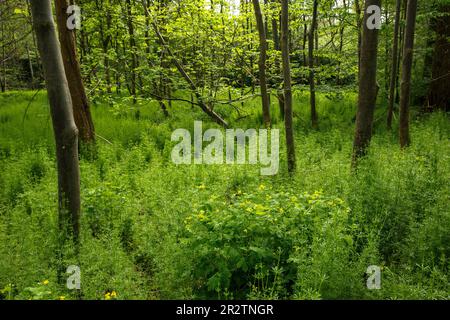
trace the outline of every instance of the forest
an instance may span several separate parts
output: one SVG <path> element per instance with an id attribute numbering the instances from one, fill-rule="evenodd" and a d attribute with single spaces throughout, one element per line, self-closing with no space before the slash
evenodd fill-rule
<path id="1" fill-rule="evenodd" d="M 0 300 L 450 300 L 450 0 L 0 0 Z"/>

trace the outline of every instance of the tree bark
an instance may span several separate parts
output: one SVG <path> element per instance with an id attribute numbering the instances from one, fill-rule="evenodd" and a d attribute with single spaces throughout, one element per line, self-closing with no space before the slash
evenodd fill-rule
<path id="1" fill-rule="evenodd" d="M 64 67 L 53 18 L 50 0 L 31 1 L 33 21 L 39 50 L 41 56 L 46 83 L 56 144 L 56 152 L 58 176 L 58 192 L 59 226 L 63 237 L 71 237 L 78 242 L 80 211 L 80 179 L 78 155 L 78 132 L 73 115 L 71 97 L 67 80 L 65 74 Z"/>
<path id="2" fill-rule="evenodd" d="M 291 77 L 289 47 L 289 10 L 288 6 L 289 4 L 288 0 L 281 0 L 282 8 L 281 20 L 282 38 L 281 43 L 283 66 L 284 88 L 285 121 L 286 142 L 287 148 L 288 170 L 291 174 L 295 171 L 296 164 L 295 149 L 293 129 L 293 119 L 292 100 Z"/>
<path id="3" fill-rule="evenodd" d="M 360 70 L 361 58 L 362 36 L 362 30 L 361 11 L 362 13 L 361 8 L 360 2 L 359 0 L 355 0 L 355 7 L 356 19 L 358 38 L 358 70 Z"/>
<path id="4" fill-rule="evenodd" d="M 311 121 L 313 129 L 317 129 L 318 125 L 318 117 L 316 109 L 315 81 L 314 64 L 314 37 L 316 33 L 316 28 L 318 24 L 317 22 L 318 6 L 318 0 L 314 0 L 313 5 L 313 13 L 311 25 L 310 30 L 308 36 L 309 41 L 308 50 L 309 74 L 310 96 Z"/>
<path id="5" fill-rule="evenodd" d="M 410 97 L 411 85 L 411 78 L 413 57 L 414 37 L 416 19 L 417 9 L 417 0 L 408 0 L 405 32 L 405 36 L 403 52 L 402 71 L 402 75 L 400 99 L 400 144 L 402 148 L 406 147 L 410 145 L 409 122 Z"/>
<path id="6" fill-rule="evenodd" d="M 392 54 L 392 62 L 389 92 L 388 114 L 387 119 L 387 127 L 390 131 L 392 128 L 392 122 L 394 109 L 395 95 L 395 91 L 397 75 L 398 67 L 398 50 L 399 38 L 400 22 L 401 4 L 402 0 L 396 0 L 395 22 L 394 27 L 394 34 Z"/>
<path id="7" fill-rule="evenodd" d="M 1 92 L 5 92 L 6 90 L 6 47 L 4 44 L 2 47 L 2 74 L 0 77 L 0 82 Z M 5 39 L 5 32 L 4 23 L 1 18 L 0 21 L 0 25 L 1 35 L 1 39 Z M 1 11 L 0 9 L 0 13 L 5 14 Z"/>
<path id="8" fill-rule="evenodd" d="M 365 155 L 372 136 L 372 131 L 374 112 L 376 102 L 377 88 L 376 76 L 377 66 L 377 60 L 378 40 L 379 30 L 375 28 L 371 30 L 367 28 L 367 20 L 369 16 L 367 12 L 367 8 L 372 5 L 376 5 L 381 7 L 381 0 L 366 0 L 365 4 L 361 50 L 361 57 L 359 79 L 359 92 L 358 107 L 356 119 L 356 126 L 353 150 L 352 167 L 356 169 L 359 158 Z"/>
<path id="9" fill-rule="evenodd" d="M 440 109 L 446 111 L 450 111 L 450 92 L 449 88 L 450 78 L 450 16 L 450 5 L 442 5 L 439 9 L 440 12 L 445 14 L 432 20 L 432 28 L 435 32 L 437 36 L 434 46 L 434 51 L 432 61 L 432 78 L 430 84 L 428 96 L 428 106 L 431 110 Z"/>
<path id="10" fill-rule="evenodd" d="M 260 43 L 259 71 L 259 78 L 261 91 L 262 105 L 263 120 L 266 127 L 271 127 L 270 109 L 270 105 L 267 84 L 266 71 L 267 49 L 267 42 L 264 23 L 260 6 L 259 0 L 253 0 L 253 4 L 256 18 L 257 27 L 259 35 Z"/>
<path id="11" fill-rule="evenodd" d="M 400 79 L 401 65 L 403 50 L 404 38 L 405 32 L 404 28 L 405 29 L 404 23 L 400 23 L 399 40 L 399 46 L 397 62 L 397 68 L 396 87 L 395 100 L 398 104 L 400 101 L 400 84 L 399 86 Z M 405 21 L 406 18 L 407 0 L 402 0 L 402 8 L 401 12 L 400 21 Z"/>
<path id="12" fill-rule="evenodd" d="M 88 100 L 82 78 L 80 66 L 77 56 L 74 31 L 68 29 L 66 25 L 67 17 L 67 9 L 70 4 L 68 0 L 55 0 L 55 6 L 60 44 L 61 46 L 61 52 L 63 60 L 65 72 L 70 91 L 73 108 L 74 119 L 79 132 L 79 137 L 82 142 L 87 143 L 91 143 L 95 142 L 95 132 Z"/>
<path id="13" fill-rule="evenodd" d="M 278 27 L 279 21 L 274 17 L 272 20 L 272 33 L 274 44 L 274 48 L 278 53 L 281 49 L 280 44 L 280 40 Z M 279 84 L 276 84 L 277 88 L 277 96 L 279 104 L 280 115 L 282 120 L 284 120 L 285 114 L 284 95 L 279 89 Z M 276 66 L 276 72 L 281 75 L 282 73 L 280 66 L 280 62 L 278 58 L 277 58 L 275 62 Z M 276 3 L 276 0 L 272 0 L 273 3 Z"/>

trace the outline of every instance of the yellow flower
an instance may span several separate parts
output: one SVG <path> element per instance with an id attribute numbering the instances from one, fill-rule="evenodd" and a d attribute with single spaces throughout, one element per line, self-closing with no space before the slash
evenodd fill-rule
<path id="1" fill-rule="evenodd" d="M 57 299 L 61 300 L 65 300 L 65 296 L 61 296 Z"/>
<path id="2" fill-rule="evenodd" d="M 263 206 L 258 204 L 254 206 L 254 208 L 256 212 L 257 215 L 265 215 L 266 213 L 267 208 L 266 208 Z"/>
<path id="3" fill-rule="evenodd" d="M 111 292 L 111 297 L 114 298 L 118 297 L 117 296 L 117 293 L 114 291 Z"/>
<path id="4" fill-rule="evenodd" d="M 259 187 L 259 190 L 262 191 L 266 189 L 266 186 L 263 184 L 262 183 Z"/>
<path id="5" fill-rule="evenodd" d="M 49 280 L 45 280 L 41 283 L 44 285 L 48 285 L 49 284 Z"/>
<path id="6" fill-rule="evenodd" d="M 107 292 L 105 295 L 105 300 L 111 300 L 111 293 Z"/>
<path id="7" fill-rule="evenodd" d="M 320 198 L 323 193 L 323 191 L 321 190 L 317 191 L 317 189 L 312 196 L 311 194 L 311 198 L 315 200 L 316 199 Z"/>
<path id="8" fill-rule="evenodd" d="M 207 220 L 206 219 L 205 213 L 202 209 L 199 214 L 198 213 L 197 218 L 201 221 Z"/>

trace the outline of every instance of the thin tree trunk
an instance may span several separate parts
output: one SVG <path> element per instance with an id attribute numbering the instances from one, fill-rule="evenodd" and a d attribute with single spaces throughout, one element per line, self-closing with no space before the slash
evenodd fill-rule
<path id="1" fill-rule="evenodd" d="M 26 45 L 27 57 L 28 61 L 28 65 L 30 73 L 30 89 L 33 90 L 34 88 L 34 70 L 32 61 L 30 51 L 27 43 Z"/>
<path id="2" fill-rule="evenodd" d="M 271 123 L 270 112 L 270 105 L 268 93 L 266 73 L 267 46 L 267 42 L 264 23 L 260 6 L 259 0 L 253 0 L 253 4 L 256 18 L 257 27 L 259 35 L 260 43 L 259 71 L 259 77 L 261 92 L 262 104 L 263 120 L 266 127 L 270 127 Z"/>
<path id="3" fill-rule="evenodd" d="M 266 15 L 264 18 L 264 27 L 266 38 L 270 38 L 268 22 L 268 19 Z M 264 0 L 264 4 L 266 8 L 268 4 L 268 0 Z"/>
<path id="4" fill-rule="evenodd" d="M 376 72 L 377 70 L 377 55 L 379 30 L 375 28 L 371 30 L 367 28 L 367 20 L 369 16 L 367 12 L 367 8 L 372 5 L 376 5 L 381 7 L 381 0 L 366 0 L 365 4 L 361 52 L 361 56 L 359 80 L 359 94 L 358 109 L 356 119 L 356 126 L 353 150 L 352 167 L 356 168 L 359 158 L 365 155 L 372 136 L 373 119 L 377 92 Z"/>
<path id="5" fill-rule="evenodd" d="M 282 24 L 282 38 L 281 43 L 283 66 L 284 88 L 285 119 L 286 144 L 287 148 L 288 170 L 292 174 L 295 170 L 296 164 L 295 149 L 293 129 L 292 95 L 291 86 L 291 77 L 289 47 L 289 10 L 288 6 L 289 4 L 288 0 L 281 0 L 282 8 L 281 20 Z"/>
<path id="6" fill-rule="evenodd" d="M 339 57 L 336 80 L 336 83 L 339 87 L 341 84 L 341 79 L 340 75 L 341 71 L 341 64 L 344 38 L 345 26 L 345 15 L 343 20 L 341 20 L 341 25 L 339 31 L 339 47 L 338 51 L 339 53 Z M 345 0 L 343 2 L 345 13 L 347 13 L 347 5 Z"/>
<path id="7" fill-rule="evenodd" d="M 318 21 L 316 17 L 316 23 L 314 29 L 315 30 L 314 37 L 315 37 L 314 44 L 315 51 L 318 52 L 319 50 L 319 40 L 318 25 Z M 319 65 L 319 58 L 317 54 L 314 58 L 315 60 L 315 65 Z"/>
<path id="8" fill-rule="evenodd" d="M 309 73 L 310 97 L 311 119 L 312 126 L 315 130 L 318 126 L 318 117 L 316 109 L 315 81 L 314 66 L 314 37 L 316 33 L 317 20 L 318 4 L 318 0 L 314 0 L 313 5 L 313 16 L 311 25 L 308 37 L 309 39 L 308 51 Z"/>
<path id="9" fill-rule="evenodd" d="M 33 21 L 39 50 L 42 60 L 49 100 L 55 138 L 58 176 L 59 214 L 59 224 L 61 235 L 64 239 L 72 237 L 77 243 L 79 234 L 80 204 L 80 177 L 78 157 L 78 132 L 73 115 L 71 97 L 67 80 L 65 74 L 63 62 L 54 24 L 50 0 L 31 1 Z"/>
<path id="10" fill-rule="evenodd" d="M 138 67 L 138 60 L 136 50 L 137 50 L 136 45 L 135 35 L 133 21 L 131 2 L 131 0 L 126 0 L 127 21 L 127 25 L 129 37 L 130 48 L 132 57 L 131 74 L 131 81 L 130 92 L 133 97 L 133 103 L 137 103 L 136 88 L 136 81 L 137 77 L 136 74 L 136 70 Z"/>
<path id="11" fill-rule="evenodd" d="M 362 13 L 361 9 L 360 0 L 355 0 L 355 6 L 356 20 L 358 36 L 358 70 L 360 69 L 361 59 L 362 36 L 362 28 L 361 13 Z"/>
<path id="12" fill-rule="evenodd" d="M 405 38 L 403 52 L 402 71 L 402 75 L 400 99 L 400 144 L 402 148 L 406 147 L 410 145 L 409 122 L 410 97 L 411 85 L 411 78 L 413 58 L 414 38 L 417 10 L 417 0 L 408 0 L 405 33 Z"/>
<path id="13" fill-rule="evenodd" d="M 308 38 L 308 27 L 306 21 L 306 17 L 307 16 L 303 15 L 303 23 L 304 21 L 303 28 L 302 50 L 303 58 L 303 63 L 304 67 L 308 67 L 308 64 L 306 50 L 306 46 Z"/>
<path id="14" fill-rule="evenodd" d="M 403 51 L 404 38 L 405 32 L 405 27 L 403 23 L 400 22 L 405 21 L 406 18 L 407 0 L 403 0 L 402 3 L 402 10 L 400 20 L 399 45 L 398 55 L 397 62 L 397 68 L 396 87 L 395 100 L 398 104 L 400 101 L 400 86 L 399 81 L 400 83 L 401 64 Z"/>
<path id="15" fill-rule="evenodd" d="M 249 8 L 250 10 L 249 5 L 252 0 L 245 0 L 246 27 L 247 32 L 246 33 L 247 35 L 251 35 L 253 34 L 253 25 L 252 20 L 248 17 Z M 254 60 L 253 55 L 250 55 L 250 74 L 252 75 L 251 84 L 252 90 L 252 94 L 255 94 L 256 87 L 256 83 L 254 75 Z M 253 52 L 253 37 L 251 36 L 250 39 L 248 47 L 249 52 Z"/>
<path id="16" fill-rule="evenodd" d="M 79 137 L 82 142 L 87 143 L 91 143 L 95 142 L 95 132 L 88 100 L 82 79 L 80 65 L 77 57 L 75 37 L 74 32 L 66 27 L 67 15 L 67 9 L 70 4 L 68 0 L 55 0 L 55 6 L 60 44 L 61 46 L 61 52 L 63 60 L 65 72 L 70 91 L 73 108 L 74 119 L 79 132 Z"/>
<path id="17" fill-rule="evenodd" d="M 116 88 L 116 95 L 120 95 L 121 93 L 121 87 L 122 85 L 121 80 L 122 80 L 120 71 L 118 70 L 116 70 L 114 76 Z M 119 36 L 117 31 L 116 36 L 116 37 L 114 45 L 114 49 L 117 56 L 120 57 L 121 53 L 120 52 L 121 46 L 120 48 L 120 43 L 118 40 Z M 118 57 L 119 64 L 121 59 L 119 58 Z"/>
<path id="18" fill-rule="evenodd" d="M 111 72 L 109 53 L 109 47 L 112 43 L 112 38 L 110 34 L 108 32 L 108 34 L 104 40 L 103 47 L 104 55 L 104 62 L 106 75 L 107 93 L 110 94 L 112 93 Z M 108 7 L 107 9 L 106 10 L 106 26 L 107 30 L 111 30 L 112 26 L 112 17 Z M 106 3 L 107 7 L 109 3 L 109 2 Z"/>
<path id="19" fill-rule="evenodd" d="M 278 19 L 274 18 L 272 20 L 272 33 L 274 44 L 274 48 L 278 53 L 280 50 L 280 40 L 278 26 Z M 278 103 L 279 101 L 279 108 L 281 119 L 284 119 L 285 114 L 284 97 L 284 96 L 279 89 L 279 85 L 278 83 L 276 84 Z M 279 59 L 277 58 L 275 62 L 276 68 L 276 72 L 281 75 L 282 73 Z M 275 3 L 275 0 L 272 0 L 273 3 Z"/>
<path id="20" fill-rule="evenodd" d="M 6 47 L 4 44 L 2 47 L 2 76 L 0 77 L 0 81 L 1 91 L 4 92 L 6 91 Z M 0 18 L 0 25 L 1 35 L 1 39 L 5 39 L 5 34 L 4 23 Z M 1 9 L 0 12 L 1 14 Z"/>
<path id="21" fill-rule="evenodd" d="M 389 61 L 390 54 L 389 33 L 389 6 L 386 2 L 386 7 L 384 11 L 385 17 L 385 26 L 386 30 L 385 39 L 385 50 L 384 77 L 385 92 L 388 93 L 389 91 L 390 78 Z"/>
<path id="22" fill-rule="evenodd" d="M 394 36 L 392 54 L 392 62 L 389 92 L 388 117 L 387 115 L 387 127 L 390 131 L 392 128 L 392 122 L 394 109 L 395 91 L 397 75 L 398 67 L 398 52 L 399 34 L 400 24 L 401 2 L 403 0 L 396 0 L 395 22 L 394 27 Z"/>

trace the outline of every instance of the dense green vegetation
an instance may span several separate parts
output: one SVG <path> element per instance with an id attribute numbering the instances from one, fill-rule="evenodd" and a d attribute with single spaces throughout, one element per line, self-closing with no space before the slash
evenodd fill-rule
<path id="1" fill-rule="evenodd" d="M 450 107 L 450 0 L 4 0 L 0 0 L 0 300 L 43 299 L 55 300 L 202 299 L 256 300 L 277 299 L 450 299 L 450 125 L 448 112 Z"/>
<path id="2" fill-rule="evenodd" d="M 260 177 L 257 166 L 176 166 L 170 161 L 171 134 L 175 128 L 192 128 L 194 120 L 208 118 L 186 103 L 174 102 L 170 118 L 165 118 L 157 102 L 143 102 L 133 105 L 126 98 L 107 101 L 97 100 L 92 109 L 96 130 L 103 139 L 98 139 L 98 156 L 91 158 L 82 154 L 80 164 L 82 201 L 81 248 L 78 260 L 64 261 L 66 265 L 79 264 L 82 270 L 82 296 L 87 299 L 108 299 L 115 299 L 210 298 L 376 299 L 449 299 L 450 241 L 449 224 L 450 134 L 448 117 L 445 113 L 413 114 L 411 126 L 412 146 L 406 150 L 399 149 L 396 131 L 386 131 L 384 122 L 385 106 L 377 108 L 374 133 L 369 155 L 362 160 L 356 174 L 350 170 L 356 94 L 349 92 L 336 96 L 318 95 L 318 110 L 321 115 L 320 130 L 312 130 L 307 123 L 308 92 L 294 91 L 294 122 L 297 151 L 297 170 L 292 178 L 287 174 L 285 152 L 281 151 L 281 168 L 278 176 Z M 58 284 L 55 267 L 58 232 L 55 151 L 46 93 L 22 92 L 0 94 L 0 298 L 75 299 L 76 295 Z M 225 106 L 222 110 L 236 127 L 261 127 L 260 101 L 257 97 L 245 103 L 245 119 Z M 382 265 L 382 290 L 367 290 L 365 272 L 369 265 Z M 276 112 L 273 117 L 275 129 L 283 126 Z"/>

